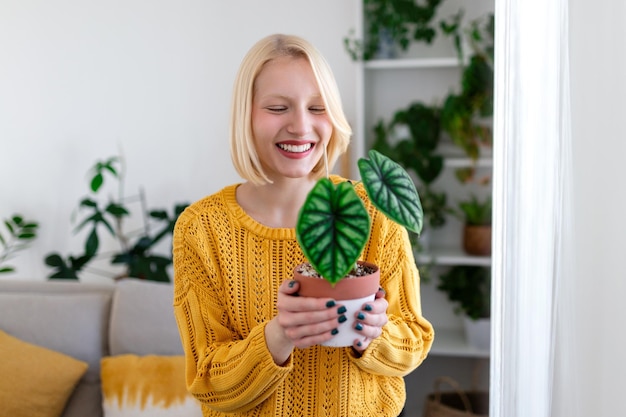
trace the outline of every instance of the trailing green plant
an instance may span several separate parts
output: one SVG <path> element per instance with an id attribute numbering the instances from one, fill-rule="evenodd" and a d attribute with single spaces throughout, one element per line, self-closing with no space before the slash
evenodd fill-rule
<path id="1" fill-rule="evenodd" d="M 430 44 L 436 36 L 436 27 L 433 23 L 433 19 L 442 0 L 427 0 L 423 1 L 409 0 L 363 0 L 363 10 L 365 19 L 364 40 L 356 39 L 353 30 L 344 39 L 344 46 L 353 60 L 369 60 L 375 58 L 381 43 L 389 41 L 402 51 L 406 51 L 412 42 L 423 42 Z"/>
<path id="2" fill-rule="evenodd" d="M 472 21 L 464 31 L 472 49 L 466 65 L 462 48 L 461 35 L 461 14 L 454 16 L 452 23 L 442 24 L 442 27 L 447 34 L 454 37 L 455 46 L 463 66 L 461 78 L 461 88 L 459 93 L 451 93 L 445 98 L 441 111 L 441 124 L 442 128 L 456 145 L 461 148 L 472 161 L 477 161 L 480 156 L 481 147 L 486 146 L 491 147 L 493 134 L 490 119 L 493 114 L 493 88 L 494 72 L 493 68 L 494 46 L 494 15 L 490 14 L 483 18 Z M 457 179 L 462 182 L 469 182 L 474 178 L 475 166 L 456 170 Z"/>
<path id="3" fill-rule="evenodd" d="M 490 267 L 458 265 L 451 268 L 444 274 L 440 275 L 439 280 L 438 289 L 446 294 L 448 299 L 455 304 L 455 313 L 465 315 L 473 320 L 490 317 L 491 272 Z"/>
<path id="4" fill-rule="evenodd" d="M 481 200 L 473 193 L 468 200 L 459 202 L 459 210 L 455 211 L 456 216 L 466 224 L 476 226 L 491 225 L 492 221 L 492 199 L 490 195 Z"/>
<path id="5" fill-rule="evenodd" d="M 29 220 L 25 220 L 21 214 L 15 214 L 8 218 L 3 219 L 4 228 L 6 229 L 4 233 L 0 233 L 0 274 L 14 272 L 15 268 L 13 266 L 6 264 L 6 261 L 14 257 L 17 252 L 24 250 L 29 247 L 37 236 L 39 224 L 35 221 Z"/>
<path id="6" fill-rule="evenodd" d="M 345 277 L 356 265 L 358 259 L 365 246 L 370 235 L 371 219 L 363 202 L 356 192 L 352 182 L 341 182 L 335 185 L 327 176 L 320 179 L 309 193 L 299 213 L 296 226 L 296 237 L 305 256 L 313 268 L 325 279 L 333 285 Z M 369 159 L 359 158 L 358 165 L 363 186 L 373 205 L 389 218 L 417 234 L 421 232 L 423 220 L 423 213 L 419 196 L 412 180 L 402 166 L 375 150 L 369 150 Z"/>
<path id="7" fill-rule="evenodd" d="M 400 109 L 395 112 L 390 122 L 386 125 L 382 120 L 377 123 L 374 128 L 375 139 L 372 148 L 397 161 L 408 171 L 412 171 L 419 180 L 417 188 L 420 195 L 425 218 L 429 226 L 435 228 L 441 227 L 446 223 L 447 203 L 447 194 L 442 191 L 436 191 L 431 184 L 440 176 L 443 169 L 443 156 L 437 152 L 441 137 L 440 120 L 440 113 L 437 107 L 427 105 L 420 102 L 410 104 L 406 109 Z M 406 131 L 410 137 L 394 137 Z M 405 125 L 408 129 L 397 129 Z"/>
<path id="8" fill-rule="evenodd" d="M 98 161 L 91 169 L 90 194 L 79 202 L 78 211 L 85 214 L 74 230 L 75 234 L 83 230 L 88 230 L 83 253 L 77 256 L 70 255 L 64 258 L 58 253 L 49 254 L 45 259 L 45 263 L 54 269 L 49 279 L 79 279 L 80 272 L 87 269 L 88 265 L 93 261 L 100 258 L 108 258 L 112 265 L 124 265 L 124 273 L 113 278 L 132 277 L 155 281 L 169 282 L 170 278 L 167 269 L 172 263 L 171 256 L 154 253 L 153 248 L 166 237 L 171 236 L 176 220 L 188 204 L 175 204 L 172 214 L 162 209 L 148 210 L 145 196 L 141 188 L 138 196 L 126 197 L 123 192 L 123 183 L 124 177 L 120 157 L 112 157 L 104 161 Z M 124 220 L 132 216 L 128 203 L 140 203 L 143 226 L 140 230 L 128 231 L 124 229 Z M 118 197 L 104 200 L 97 200 L 107 177 L 117 181 Z M 103 233 L 117 240 L 119 247 L 118 251 L 106 253 L 99 253 Z M 91 272 L 102 273 L 92 268 Z"/>

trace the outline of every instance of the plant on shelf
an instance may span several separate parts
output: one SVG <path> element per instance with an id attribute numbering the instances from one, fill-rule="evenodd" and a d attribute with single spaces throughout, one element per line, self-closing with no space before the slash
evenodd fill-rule
<path id="1" fill-rule="evenodd" d="M 316 272 L 333 286 L 357 269 L 357 261 L 369 238 L 371 225 L 371 219 L 363 202 L 355 191 L 353 183 L 348 181 L 334 184 L 328 176 L 319 180 L 308 195 L 299 213 L 296 228 L 296 238 L 308 261 Z M 369 159 L 363 158 L 359 159 L 358 166 L 364 188 L 374 206 L 389 218 L 397 223 L 418 234 L 422 231 L 423 213 L 419 196 L 409 175 L 399 164 L 375 150 L 369 150 Z"/>
<path id="2" fill-rule="evenodd" d="M 441 122 L 442 128 L 450 138 L 454 144 L 461 148 L 474 163 L 471 167 L 457 169 L 457 178 L 463 183 L 473 181 L 475 173 L 475 163 L 480 156 L 482 147 L 492 147 L 492 134 L 491 119 L 493 112 L 493 93 L 494 15 L 490 14 L 483 18 L 474 20 L 464 31 L 469 42 L 472 47 L 472 53 L 468 59 L 468 63 L 463 65 L 463 69 L 461 77 L 461 91 L 457 93 L 451 93 L 445 98 L 441 111 Z M 462 62 L 464 61 L 460 38 L 461 33 L 460 15 L 456 15 L 454 23 L 442 26 L 445 32 L 454 36 L 456 48 Z M 486 182 L 489 178 L 482 178 L 480 182 Z"/>
<path id="3" fill-rule="evenodd" d="M 491 272 L 489 267 L 461 265 L 458 265 L 451 268 L 439 277 L 439 282 L 437 289 L 445 293 L 448 299 L 455 304 L 455 313 L 465 316 L 473 320 L 490 317 Z"/>
<path id="4" fill-rule="evenodd" d="M 480 255 L 485 256 L 491 254 L 491 235 L 492 213 L 492 200 L 490 195 L 481 200 L 474 194 L 472 194 L 469 199 L 459 203 L 458 209 L 452 212 L 464 223 L 463 236 L 463 247 L 466 253 L 473 255 Z"/>
<path id="5" fill-rule="evenodd" d="M 88 212 L 76 227 L 75 232 L 90 229 L 84 244 L 84 253 L 78 256 L 68 256 L 66 260 L 56 252 L 45 257 L 45 263 L 54 269 L 49 279 L 79 279 L 79 273 L 85 270 L 92 261 L 102 257 L 107 257 L 112 265 L 124 265 L 124 272 L 112 278 L 117 279 L 132 277 L 155 281 L 169 282 L 170 278 L 167 269 L 172 263 L 171 256 L 153 253 L 153 248 L 166 237 L 172 234 L 176 220 L 188 204 L 176 204 L 171 215 L 164 210 L 147 210 L 145 196 L 142 189 L 138 196 L 130 197 L 123 195 L 123 173 L 121 159 L 117 157 L 112 157 L 104 161 L 99 161 L 91 168 L 90 195 L 80 201 L 78 210 Z M 127 232 L 124 227 L 124 220 L 130 217 L 131 211 L 127 203 L 131 202 L 139 203 L 142 207 L 143 227 L 136 231 Z M 117 180 L 118 196 L 101 202 L 97 199 L 107 176 Z M 110 253 L 99 253 L 102 231 L 106 232 L 118 242 L 120 250 Z M 103 273 L 92 268 L 92 272 Z"/>
<path id="6" fill-rule="evenodd" d="M 14 214 L 9 218 L 2 220 L 6 230 L 4 234 L 0 232 L 0 274 L 14 272 L 15 268 L 7 264 L 6 261 L 14 257 L 17 252 L 26 249 L 33 241 L 36 237 L 39 226 L 37 222 L 30 220 L 25 220 L 21 214 Z"/>
<path id="7" fill-rule="evenodd" d="M 377 57 L 381 44 L 388 44 L 405 52 L 412 42 L 422 42 L 431 43 L 437 34 L 433 23 L 433 19 L 442 0 L 427 0 L 418 2 L 414 0 L 363 0 L 363 10 L 365 17 L 365 29 L 364 40 L 356 39 L 353 30 L 344 40 L 344 45 L 353 60 L 369 60 Z"/>

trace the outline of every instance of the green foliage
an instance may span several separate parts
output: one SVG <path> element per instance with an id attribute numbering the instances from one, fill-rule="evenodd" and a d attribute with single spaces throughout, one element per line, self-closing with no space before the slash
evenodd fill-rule
<path id="1" fill-rule="evenodd" d="M 432 21 L 442 0 L 427 0 L 423 1 L 409 0 L 363 0 L 363 8 L 365 19 L 365 40 L 354 39 L 353 33 L 344 38 L 344 46 L 353 60 L 369 60 L 375 58 L 382 40 L 389 37 L 393 44 L 401 50 L 406 51 L 412 42 L 423 42 L 430 44 L 436 36 L 436 31 Z"/>
<path id="2" fill-rule="evenodd" d="M 491 225 L 492 221 L 492 201 L 491 196 L 486 197 L 484 200 L 480 201 L 476 195 L 471 195 L 469 200 L 466 200 L 459 203 L 459 209 L 456 214 L 465 224 L 477 226 L 486 225 Z"/>
<path id="3" fill-rule="evenodd" d="M 390 123 L 386 126 L 382 120 L 374 127 L 375 141 L 372 148 L 396 161 L 408 171 L 413 171 L 420 183 L 419 192 L 425 216 L 429 225 L 433 227 L 441 227 L 446 223 L 447 197 L 446 192 L 436 191 L 431 184 L 439 177 L 443 169 L 443 156 L 437 153 L 441 136 L 439 110 L 435 107 L 428 106 L 420 102 L 410 104 L 407 108 L 396 111 Z M 392 136 L 399 131 L 398 126 L 406 126 L 410 137 L 400 137 L 394 145 L 390 144 Z"/>
<path id="4" fill-rule="evenodd" d="M 3 219 L 5 230 L 4 234 L 0 232 L 0 274 L 4 273 L 15 272 L 15 267 L 6 264 L 6 261 L 10 259 L 19 251 L 26 249 L 36 237 L 39 226 L 37 222 L 29 220 L 25 220 L 23 216 L 19 214 L 15 214 L 7 219 Z"/>
<path id="5" fill-rule="evenodd" d="M 456 145 L 460 147 L 474 162 L 479 158 L 481 146 L 492 146 L 492 129 L 490 123 L 485 123 L 484 119 L 489 119 L 493 113 L 493 83 L 494 77 L 493 64 L 494 42 L 494 14 L 489 14 L 485 18 L 472 21 L 465 31 L 467 37 L 472 48 L 472 54 L 463 69 L 460 82 L 461 89 L 458 94 L 450 93 L 444 101 L 441 111 L 441 124 L 442 128 Z M 456 48 L 460 58 L 464 58 L 460 43 L 461 33 L 460 14 L 454 22 L 446 27 L 446 33 L 454 36 Z M 474 170 L 463 169 L 457 171 L 457 177 L 462 182 L 467 182 L 473 179 Z"/>
<path id="6" fill-rule="evenodd" d="M 89 182 L 90 195 L 81 199 L 77 211 L 85 214 L 73 231 L 77 233 L 83 230 L 89 230 L 84 245 L 84 253 L 77 256 L 69 255 L 66 259 L 58 253 L 52 253 L 46 256 L 45 263 L 54 269 L 49 279 L 79 279 L 80 272 L 86 270 L 92 261 L 104 257 L 108 258 L 111 264 L 124 265 L 126 271 L 120 276 L 114 278 L 132 277 L 155 281 L 169 282 L 170 278 L 167 269 L 172 262 L 171 256 L 153 253 L 154 247 L 166 237 L 172 234 L 176 220 L 188 204 L 176 204 L 171 214 L 162 209 L 150 210 L 146 209 L 145 197 L 141 189 L 138 198 L 123 197 L 123 178 L 120 159 L 116 156 L 103 161 L 99 161 L 91 168 L 91 178 Z M 131 216 L 131 211 L 127 203 L 133 200 L 140 203 L 144 226 L 141 230 L 128 232 L 124 228 L 124 220 Z M 106 200 L 99 199 L 101 191 L 107 177 L 117 181 L 119 198 L 115 199 L 110 197 Z M 103 233 L 116 240 L 119 244 L 120 250 L 113 253 L 100 253 L 100 244 L 103 238 Z M 92 268 L 91 272 L 99 272 Z"/>
<path id="7" fill-rule="evenodd" d="M 437 288 L 445 293 L 451 302 L 456 303 L 455 312 L 458 314 L 464 314 L 473 319 L 486 318 L 490 316 L 491 271 L 489 267 L 471 266 L 466 266 L 462 265 L 452 267 L 448 272 L 440 276 Z"/>
<path id="8" fill-rule="evenodd" d="M 352 184 L 345 182 L 335 185 L 329 178 L 322 178 L 315 186 L 308 195 L 306 200 L 300 212 L 296 232 L 298 241 L 305 255 L 318 272 L 332 283 L 336 283 L 351 270 L 366 243 L 369 236 L 370 217 L 363 203 L 354 190 Z"/>
<path id="9" fill-rule="evenodd" d="M 343 278 L 355 265 L 369 237 L 371 225 L 371 221 L 366 209 L 350 182 L 343 182 L 336 185 L 327 178 L 321 178 L 310 192 L 299 214 L 296 229 L 296 237 L 306 257 L 316 271 L 333 285 Z M 412 180 L 402 167 L 376 151 L 370 150 L 368 160 L 361 158 L 358 163 L 364 187 L 373 204 L 387 217 L 418 234 L 421 230 L 423 214 L 419 197 Z"/>

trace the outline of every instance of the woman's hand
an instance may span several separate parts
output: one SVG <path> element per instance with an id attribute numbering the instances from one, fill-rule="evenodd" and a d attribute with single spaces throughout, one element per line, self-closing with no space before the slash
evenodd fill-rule
<path id="1" fill-rule="evenodd" d="M 362 353 L 369 345 L 371 341 L 379 337 L 382 333 L 382 327 L 389 321 L 386 313 L 388 305 L 388 301 L 384 298 L 386 294 L 384 289 L 380 288 L 376 294 L 373 302 L 364 304 L 361 311 L 356 314 L 356 320 L 355 329 L 363 335 L 365 339 L 355 340 L 353 347 L 358 353 Z"/>
<path id="2" fill-rule="evenodd" d="M 277 304 L 278 314 L 268 324 L 265 330 L 268 347 L 273 356 L 276 363 L 282 364 L 287 360 L 294 347 L 304 348 L 319 344 L 329 340 L 336 334 L 339 324 L 347 319 L 345 315 L 345 308 L 329 298 L 302 297 L 297 295 L 299 283 L 293 280 L 289 280 L 282 283 L 279 289 Z"/>

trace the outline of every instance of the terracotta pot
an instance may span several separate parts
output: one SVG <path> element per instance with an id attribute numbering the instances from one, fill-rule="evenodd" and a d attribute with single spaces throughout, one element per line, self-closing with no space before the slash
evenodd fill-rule
<path id="1" fill-rule="evenodd" d="M 306 297 L 331 298 L 337 301 L 338 306 L 344 306 L 347 310 L 345 316 L 349 319 L 342 323 L 338 323 L 338 334 L 322 345 L 337 347 L 353 346 L 355 339 L 363 339 L 362 335 L 354 329 L 356 322 L 355 316 L 362 308 L 363 304 L 373 301 L 380 284 L 380 271 L 376 265 L 364 262 L 357 262 L 375 269 L 373 273 L 360 277 L 344 278 L 333 286 L 327 281 L 321 278 L 304 275 L 298 272 L 299 266 L 294 269 L 294 278 L 299 284 L 298 295 Z"/>
<path id="2" fill-rule="evenodd" d="M 463 247 L 466 253 L 470 255 L 485 256 L 491 255 L 491 251 L 492 229 L 491 225 L 480 226 L 470 225 L 465 225 L 463 236 Z"/>

